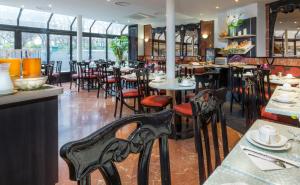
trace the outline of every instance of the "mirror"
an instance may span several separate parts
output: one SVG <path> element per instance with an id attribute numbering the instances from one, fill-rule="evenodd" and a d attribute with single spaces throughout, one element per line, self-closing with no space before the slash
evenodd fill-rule
<path id="1" fill-rule="evenodd" d="M 278 12 L 277 14 L 277 18 L 275 23 L 273 41 L 274 42 L 273 49 L 273 56 L 278 57 L 300 57 L 300 11 L 296 10 L 294 12 L 288 13 Z"/>

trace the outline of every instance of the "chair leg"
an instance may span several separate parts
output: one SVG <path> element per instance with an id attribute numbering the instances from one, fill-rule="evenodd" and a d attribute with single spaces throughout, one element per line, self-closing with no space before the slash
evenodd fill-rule
<path id="1" fill-rule="evenodd" d="M 116 117 L 118 104 L 118 100 L 119 100 L 117 96 L 116 98 L 116 102 L 115 106 L 114 117 Z"/>
<path id="2" fill-rule="evenodd" d="M 98 82 L 98 87 L 97 94 L 97 98 L 99 98 L 100 90 L 100 82 Z"/>
<path id="3" fill-rule="evenodd" d="M 235 93 L 231 92 L 231 96 L 230 107 L 230 113 L 232 113 L 233 108 L 233 104 L 234 96 L 233 98 L 234 94 Z"/>
<path id="4" fill-rule="evenodd" d="M 78 87 L 78 92 L 80 92 L 81 80 L 82 79 L 77 79 L 78 83 L 77 89 Z"/>
<path id="5" fill-rule="evenodd" d="M 120 100 L 121 104 L 120 107 L 121 105 L 120 110 L 119 118 L 122 118 L 123 104 L 124 104 L 123 101 L 125 100 Z"/>
<path id="6" fill-rule="evenodd" d="M 71 76 L 70 87 L 70 91 L 72 88 L 72 86 L 73 80 Z"/>

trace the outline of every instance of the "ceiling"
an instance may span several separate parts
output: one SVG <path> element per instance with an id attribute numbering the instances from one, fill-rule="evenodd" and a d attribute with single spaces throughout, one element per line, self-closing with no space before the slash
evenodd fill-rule
<path id="1" fill-rule="evenodd" d="M 4 0 L 0 0 L 0 4 L 20 7 L 23 6 L 26 8 L 31 9 L 49 11 L 62 14 L 75 16 L 79 14 L 87 18 L 105 21 L 114 21 L 125 24 L 131 24 L 135 23 L 140 24 L 151 24 L 157 26 L 161 26 L 165 25 L 165 0 Z M 176 24 L 180 24 L 197 22 L 200 20 L 208 20 L 215 19 L 218 13 L 230 9 L 235 8 L 256 2 L 270 2 L 273 0 L 239 0 L 239 2 L 235 2 L 235 0 L 175 0 L 176 4 Z M 119 6 L 114 3 L 122 1 L 128 3 L 126 6 Z M 50 3 L 52 6 L 51 10 L 47 7 Z M 219 9 L 215 8 L 219 5 Z"/>

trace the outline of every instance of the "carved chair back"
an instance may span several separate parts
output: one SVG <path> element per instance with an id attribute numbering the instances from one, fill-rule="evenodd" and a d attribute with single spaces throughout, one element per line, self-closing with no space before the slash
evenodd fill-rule
<path id="1" fill-rule="evenodd" d="M 210 89 L 206 89 L 198 93 L 191 102 L 192 104 L 193 117 L 194 129 L 194 136 L 196 149 L 198 156 L 199 178 L 200 184 L 203 184 L 206 179 L 212 172 L 212 163 L 210 147 L 210 141 L 208 130 L 208 126 L 210 122 L 212 134 L 212 141 L 214 149 L 214 159 L 216 167 L 221 164 L 221 155 L 219 145 L 218 133 L 217 124 L 218 116 L 221 123 L 222 142 L 224 157 L 228 154 L 228 143 L 226 125 L 226 121 L 223 109 L 223 105 L 226 100 L 227 88 L 221 88 L 216 90 Z M 206 158 L 206 168 L 204 162 Z M 204 159 L 204 150 L 206 155 Z M 202 141 L 204 140 L 204 146 Z"/>
<path id="2" fill-rule="evenodd" d="M 169 156 L 168 145 L 168 137 L 171 133 L 171 122 L 173 114 L 169 109 L 158 113 L 143 115 L 135 115 L 115 121 L 92 134 L 80 140 L 65 144 L 60 150 L 60 155 L 68 165 L 70 174 L 70 179 L 73 181 L 77 181 L 79 185 L 91 185 L 91 173 L 95 171 L 100 171 L 107 185 L 121 185 L 121 178 L 115 165 L 115 164 L 123 161 L 127 158 L 129 154 L 139 154 L 137 181 L 137 185 L 148 185 L 149 166 L 153 144 L 157 138 L 159 141 L 159 148 L 161 171 L 161 180 L 163 185 L 171 185 L 170 174 Z M 116 137 L 116 132 L 121 128 L 132 123 L 137 123 L 138 125 L 136 129 L 129 135 L 128 139 L 121 139 Z"/>

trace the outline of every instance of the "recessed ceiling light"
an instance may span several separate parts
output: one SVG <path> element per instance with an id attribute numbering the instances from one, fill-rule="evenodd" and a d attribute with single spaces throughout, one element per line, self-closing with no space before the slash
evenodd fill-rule
<path id="1" fill-rule="evenodd" d="M 280 21 L 279 23 L 282 24 L 284 22 Z"/>
<path id="2" fill-rule="evenodd" d="M 129 23 L 130 23 L 130 20 L 126 21 Z"/>
<path id="3" fill-rule="evenodd" d="M 216 5 L 216 9 L 219 9 L 221 7 L 217 6 Z"/>
<path id="4" fill-rule="evenodd" d="M 110 2 L 112 0 L 107 0 L 107 2 Z"/>
<path id="5" fill-rule="evenodd" d="M 235 2 L 239 2 L 239 0 L 235 0 Z"/>
<path id="6" fill-rule="evenodd" d="M 21 8 L 25 8 L 25 5 L 21 5 Z"/>
<path id="7" fill-rule="evenodd" d="M 297 24 L 297 21 L 294 21 L 295 24 Z"/>
<path id="8" fill-rule="evenodd" d="M 48 4 L 48 7 L 51 8 L 52 8 L 52 4 Z"/>

